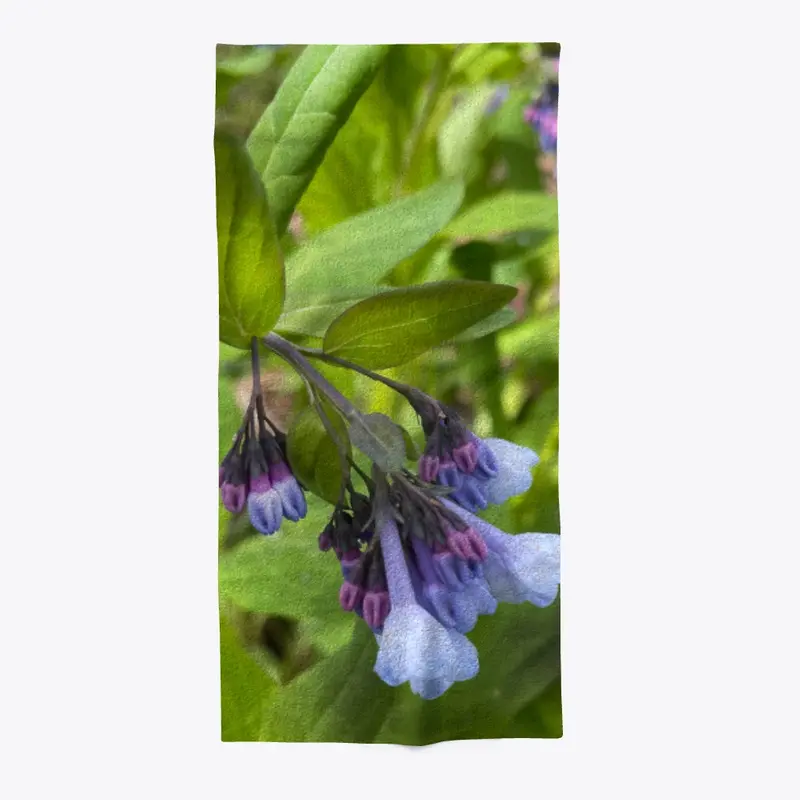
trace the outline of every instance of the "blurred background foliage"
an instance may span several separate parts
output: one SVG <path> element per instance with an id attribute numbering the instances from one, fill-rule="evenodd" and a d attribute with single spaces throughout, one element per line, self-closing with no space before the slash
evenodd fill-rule
<path id="1" fill-rule="evenodd" d="M 318 346 L 326 325 L 355 298 L 373 293 L 375 286 L 337 296 L 337 246 L 343 258 L 382 261 L 380 285 L 398 287 L 458 277 L 516 285 L 519 293 L 511 305 L 448 344 L 383 373 L 421 388 L 457 409 L 478 435 L 504 437 L 534 449 L 541 457 L 531 490 L 501 507 L 491 507 L 482 515 L 507 532 L 560 532 L 558 500 L 558 374 L 559 270 L 555 190 L 552 166 L 523 114 L 545 80 L 552 77 L 556 44 L 505 43 L 491 44 L 392 46 L 373 80 L 338 133 L 303 196 L 281 241 L 287 265 L 287 305 L 278 330 L 295 341 Z M 310 494 L 308 517 L 268 538 L 256 535 L 245 517 L 234 518 L 219 505 L 220 551 L 222 738 L 226 741 L 344 741 L 424 744 L 452 738 L 560 737 L 559 607 L 500 606 L 495 616 L 481 618 L 470 638 L 479 650 L 481 669 L 477 679 L 456 685 L 436 701 L 423 701 L 406 687 L 388 688 L 372 672 L 377 647 L 367 627 L 337 603 L 341 574 L 334 556 L 318 551 L 317 540 L 332 507 Z M 217 56 L 217 124 L 245 140 L 265 111 L 303 46 L 219 46 Z M 385 412 L 409 431 L 416 449 L 423 443 L 421 428 L 405 401 L 385 387 L 342 369 L 316 364 L 322 372 L 365 411 Z M 221 344 L 219 391 L 221 458 L 227 450 L 249 396 L 249 355 Z M 271 415 L 286 431 L 309 402 L 299 378 L 265 353 L 261 380 Z M 358 232 L 381 225 L 381 206 L 407 197 L 416 238 L 370 241 Z M 322 438 L 309 461 L 324 485 L 326 468 L 335 466 L 336 451 Z M 332 306 L 313 319 L 301 299 L 329 285 Z M 393 206 L 383 214 L 402 227 L 405 213 Z M 437 189 L 448 179 L 458 181 L 464 192 Z M 347 228 L 354 216 L 372 211 L 377 215 Z M 417 192 L 441 192 L 432 201 Z"/>

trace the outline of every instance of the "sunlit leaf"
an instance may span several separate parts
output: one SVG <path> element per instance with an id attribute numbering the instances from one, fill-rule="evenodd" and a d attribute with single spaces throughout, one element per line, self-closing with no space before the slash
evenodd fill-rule
<path id="1" fill-rule="evenodd" d="M 557 227 L 557 203 L 556 198 L 545 193 L 535 192 L 516 192 L 508 191 L 496 195 L 473 205 L 446 227 L 444 233 L 452 238 L 477 238 L 500 235 L 516 231 L 535 230 L 554 231 Z"/>
<path id="2" fill-rule="evenodd" d="M 280 314 L 284 295 L 284 277 L 282 257 L 263 186 L 245 150 L 228 136 L 218 132 L 214 140 L 216 173 L 220 339 L 232 346 L 247 348 L 253 336 L 262 336 L 269 332 Z"/>
<path id="3" fill-rule="evenodd" d="M 365 366 L 378 369 L 400 365 L 445 342 L 497 311 L 513 299 L 518 291 L 513 287 L 475 281 L 449 281 L 393 290 L 359 302 L 334 321 L 325 335 L 324 348 L 327 352 L 355 361 Z"/>
<path id="4" fill-rule="evenodd" d="M 291 68 L 273 101 L 269 105 L 249 137 L 248 148 L 267 189 L 277 229 L 283 232 L 299 199 L 311 180 L 327 149 L 373 78 L 388 50 L 387 45 L 309 45 Z"/>

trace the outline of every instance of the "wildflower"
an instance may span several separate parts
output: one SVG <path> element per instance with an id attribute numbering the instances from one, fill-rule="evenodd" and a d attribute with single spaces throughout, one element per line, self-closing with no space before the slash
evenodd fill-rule
<path id="1" fill-rule="evenodd" d="M 276 532 L 285 518 L 295 522 L 307 515 L 307 505 L 304 493 L 286 461 L 285 439 L 266 417 L 261 402 L 251 403 L 246 413 L 244 421 L 236 435 L 231 449 L 222 461 L 219 478 L 222 501 L 227 510 L 237 514 L 243 511 L 246 504 L 252 526 L 262 534 L 269 535 Z"/>
<path id="2" fill-rule="evenodd" d="M 538 455 L 528 448 L 500 439 L 481 439 L 466 427 L 455 412 L 438 404 L 430 407 L 418 402 L 417 407 L 426 436 L 426 446 L 417 466 L 420 478 L 429 483 L 437 482 L 452 489 L 450 498 L 469 511 L 485 510 L 489 503 L 501 504 L 511 497 L 527 491 L 532 483 L 531 469 L 539 462 Z"/>
<path id="3" fill-rule="evenodd" d="M 560 538 L 552 534 L 507 534 L 475 516 L 473 511 L 528 490 L 532 481 L 531 470 L 539 461 L 534 451 L 501 439 L 481 439 L 466 427 L 457 414 L 416 389 L 391 382 L 410 402 L 420 416 L 427 443 L 419 462 L 419 478 L 403 468 L 386 473 L 375 464 L 371 481 L 350 459 L 350 463 L 366 484 L 366 495 L 355 490 L 345 469 L 339 499 L 318 539 L 319 549 L 336 553 L 342 576 L 338 602 L 345 611 L 357 614 L 372 630 L 379 648 L 373 671 L 391 687 L 408 683 L 412 692 L 426 699 L 436 699 L 455 683 L 472 679 L 479 671 L 478 652 L 466 637 L 482 616 L 494 614 L 500 602 L 550 604 L 556 599 L 560 580 Z M 261 417 L 249 416 L 221 467 L 220 484 L 232 505 L 240 505 L 243 485 L 250 511 L 264 533 L 276 529 L 282 518 L 305 515 L 305 497 L 285 462 L 285 442 L 269 434 Z M 299 351 L 272 333 L 264 340 L 352 415 L 358 411 L 305 362 Z"/>
<path id="4" fill-rule="evenodd" d="M 489 551 L 483 567 L 486 581 L 494 598 L 501 602 L 517 603 L 528 602 L 540 607 L 550 605 L 556 598 L 560 581 L 560 536 L 556 534 L 537 533 L 507 534 L 467 511 L 459 508 L 446 498 L 443 503 L 459 515 L 483 537 Z"/>
<path id="5" fill-rule="evenodd" d="M 383 625 L 375 671 L 383 681 L 393 687 L 408 682 L 413 692 L 426 699 L 438 697 L 455 682 L 469 680 L 477 674 L 479 666 L 476 648 L 464 636 L 447 628 L 419 605 L 414 591 L 398 529 L 394 520 L 388 518 L 383 520 L 379 531 L 392 607 Z"/>

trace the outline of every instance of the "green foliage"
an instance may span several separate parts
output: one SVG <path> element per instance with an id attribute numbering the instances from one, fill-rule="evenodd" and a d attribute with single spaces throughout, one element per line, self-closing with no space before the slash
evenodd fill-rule
<path id="1" fill-rule="evenodd" d="M 248 149 L 269 193 L 277 229 L 283 232 L 298 201 L 311 180 L 328 147 L 371 81 L 387 52 L 389 46 L 311 45 L 305 49 L 283 82 L 276 96 L 250 135 Z"/>
<path id="2" fill-rule="evenodd" d="M 407 445 L 403 430 L 386 415 L 378 413 L 371 413 L 363 416 L 351 425 L 351 437 L 354 445 L 372 461 L 386 472 L 401 470 L 406 459 Z"/>
<path id="3" fill-rule="evenodd" d="M 259 536 L 250 538 L 220 556 L 219 578 L 222 597 L 239 608 L 265 614 L 281 615 L 305 622 L 314 641 L 327 650 L 335 649 L 347 641 L 354 624 L 354 616 L 343 613 L 337 601 L 341 578 L 335 557 L 318 549 L 317 538 L 330 514 L 330 506 L 311 496 L 307 518 L 295 523 L 286 522 L 277 533 L 269 537 Z"/>
<path id="4" fill-rule="evenodd" d="M 324 351 L 372 368 L 378 369 L 400 365 L 445 342 L 498 310 L 517 294 L 513 287 L 471 281 L 451 281 L 393 290 L 359 302 L 334 321 L 326 333 L 324 341 Z"/>
<path id="5" fill-rule="evenodd" d="M 455 108 L 439 130 L 438 145 L 439 163 L 444 174 L 450 177 L 469 176 L 470 167 L 474 164 L 477 153 L 485 142 L 487 129 L 486 109 L 495 91 L 492 87 L 479 87 L 468 93 Z"/>
<path id="6" fill-rule="evenodd" d="M 256 75 L 263 72 L 273 63 L 275 55 L 272 50 L 249 50 L 236 56 L 218 57 L 217 62 L 217 91 L 216 102 L 217 106 L 222 106 L 227 102 L 230 90 L 242 79 Z"/>
<path id="7" fill-rule="evenodd" d="M 511 232 L 533 230 L 554 231 L 557 226 L 557 203 L 555 198 L 547 194 L 536 192 L 503 192 L 474 205 L 453 221 L 445 230 L 445 234 L 452 238 L 476 238 L 500 235 Z"/>
<path id="8" fill-rule="evenodd" d="M 339 450 L 340 445 L 350 452 L 347 429 L 338 413 L 323 399 L 325 412 L 337 436 L 338 444 L 327 431 L 315 408 L 309 406 L 296 416 L 288 436 L 288 455 L 293 472 L 306 487 L 330 503 L 335 504 L 339 498 L 343 479 Z"/>
<path id="9" fill-rule="evenodd" d="M 293 253 L 286 264 L 288 293 L 284 312 L 277 324 L 278 330 L 321 337 L 330 323 L 356 299 L 378 289 L 379 282 L 392 267 L 421 248 L 448 223 L 460 205 L 463 197 L 463 186 L 458 182 L 440 182 L 424 190 L 355 216 L 328 229 L 312 238 Z"/>
<path id="10" fill-rule="evenodd" d="M 252 337 L 267 334 L 280 316 L 284 293 L 284 277 L 282 257 L 263 187 L 244 149 L 224 134 L 218 133 L 214 141 L 216 172 L 220 340 L 231 345 L 248 348 Z"/>
<path id="11" fill-rule="evenodd" d="M 222 740 L 226 742 L 249 741 L 259 741 L 262 721 L 276 687 L 245 651 L 231 623 L 221 616 L 220 623 L 221 684 Z"/>
<path id="12" fill-rule="evenodd" d="M 455 685 L 440 698 L 428 702 L 412 694 L 406 685 L 392 690 L 373 673 L 378 644 L 366 625 L 357 625 L 349 645 L 299 677 L 278 696 L 265 715 L 263 738 L 274 741 L 310 741 L 379 742 L 420 745 L 451 739 L 528 736 L 528 731 L 520 732 L 516 719 L 521 712 L 531 713 L 531 707 L 559 678 L 558 604 L 545 609 L 504 605 L 491 617 L 481 619 L 470 637 L 480 652 L 481 670 L 474 680 Z M 559 736 L 560 731 L 553 726 L 541 735 Z"/>

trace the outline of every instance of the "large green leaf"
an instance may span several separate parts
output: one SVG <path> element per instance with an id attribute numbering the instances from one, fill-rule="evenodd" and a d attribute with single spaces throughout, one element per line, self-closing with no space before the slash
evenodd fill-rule
<path id="1" fill-rule="evenodd" d="M 219 336 L 222 341 L 236 347 L 248 348 L 252 336 L 262 336 L 269 332 L 280 314 L 284 296 L 284 274 L 282 257 L 263 186 L 244 148 L 224 133 L 217 133 L 214 140 L 217 198 L 218 267 L 219 291 Z"/>
<path id="2" fill-rule="evenodd" d="M 292 254 L 286 264 L 288 290 L 284 313 L 277 326 L 280 331 L 322 336 L 329 323 L 352 302 L 376 291 L 378 283 L 391 268 L 423 247 L 447 224 L 459 207 L 463 196 L 463 184 L 455 182 L 442 182 L 422 191 L 352 217 L 318 234 Z"/>
<path id="3" fill-rule="evenodd" d="M 379 369 L 400 365 L 445 342 L 500 309 L 515 297 L 517 290 L 513 287 L 477 281 L 445 281 L 386 292 L 359 302 L 334 321 L 326 333 L 323 346 L 326 352 L 349 359 L 368 367 Z"/>
<path id="4" fill-rule="evenodd" d="M 444 234 L 452 238 L 477 238 L 500 235 L 516 231 L 535 230 L 553 231 L 557 229 L 557 198 L 545 193 L 535 192 L 507 191 L 498 194 L 472 206 L 445 228 Z"/>
<path id="5" fill-rule="evenodd" d="M 254 128 L 248 141 L 248 147 L 269 194 L 277 229 L 283 232 L 298 201 L 311 180 L 327 149 L 373 78 L 388 50 L 388 45 L 353 46 L 308 45 L 285 78 L 277 94 Z"/>
<path id="6" fill-rule="evenodd" d="M 265 704 L 270 700 L 276 688 L 274 683 L 252 659 L 244 649 L 233 627 L 224 617 L 220 617 L 221 701 L 222 740 L 226 742 L 249 741 L 259 741 L 260 731 Z"/>
<path id="7" fill-rule="evenodd" d="M 377 651 L 376 641 L 366 624 L 358 620 L 350 644 L 297 678 L 278 695 L 265 714 L 262 734 L 263 740 L 294 742 L 372 742 L 378 733 L 397 691 L 382 682 L 372 671 Z M 352 614 L 347 615 L 340 609 L 339 614 L 353 618 Z"/>
<path id="8" fill-rule="evenodd" d="M 309 510 L 306 518 L 294 524 L 285 520 L 279 531 L 270 537 L 261 536 L 244 541 L 234 549 L 220 554 L 219 577 L 221 595 L 242 609 L 268 614 L 280 615 L 299 620 L 314 641 L 325 650 L 332 651 L 347 642 L 355 617 L 342 611 L 338 601 L 338 593 L 343 578 L 334 553 L 322 553 L 318 547 L 318 536 L 330 517 L 331 507 L 313 496 L 308 496 Z"/>
<path id="9" fill-rule="evenodd" d="M 483 617 L 469 637 L 478 649 L 481 670 L 475 679 L 455 684 L 437 700 L 427 701 L 412 694 L 407 684 L 391 689 L 373 673 L 378 647 L 366 624 L 358 620 L 350 644 L 291 682 L 266 711 L 262 735 L 265 740 L 321 742 L 333 741 L 422 745 L 451 739 L 504 738 L 557 735 L 553 720 L 543 732 L 541 724 L 524 725 L 524 712 L 530 713 L 530 705 L 548 692 L 559 677 L 558 604 L 542 610 L 527 604 L 513 606 L 503 604 L 493 616 Z M 558 708 L 549 710 L 552 721 Z"/>

